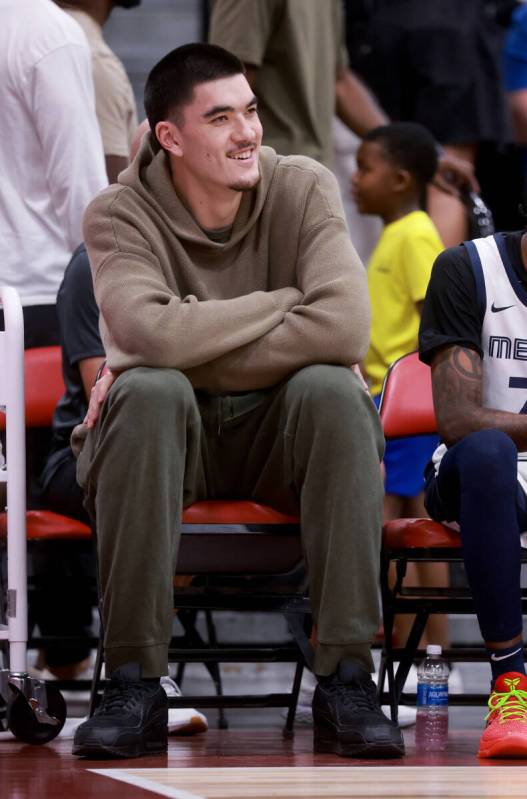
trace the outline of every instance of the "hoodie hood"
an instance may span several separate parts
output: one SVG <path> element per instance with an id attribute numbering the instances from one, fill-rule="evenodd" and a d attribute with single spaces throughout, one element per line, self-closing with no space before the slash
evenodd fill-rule
<path id="1" fill-rule="evenodd" d="M 272 148 L 261 146 L 259 159 L 260 181 L 253 190 L 243 193 L 242 201 L 234 222 L 231 237 L 227 243 L 221 244 L 211 241 L 186 208 L 179 198 L 172 183 L 169 160 L 166 152 L 155 144 L 151 133 L 147 132 L 143 139 L 135 159 L 118 177 L 118 183 L 132 189 L 162 217 L 165 223 L 179 239 L 213 249 L 234 247 L 254 226 L 262 212 L 268 192 L 274 177 L 276 167 L 280 159 Z"/>

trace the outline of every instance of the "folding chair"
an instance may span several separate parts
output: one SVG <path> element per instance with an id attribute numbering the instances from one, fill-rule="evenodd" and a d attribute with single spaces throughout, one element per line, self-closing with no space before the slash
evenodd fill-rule
<path id="1" fill-rule="evenodd" d="M 185 707 L 218 708 L 221 712 L 226 708 L 286 707 L 288 711 L 284 733 L 291 736 L 304 664 L 311 665 L 312 657 L 309 641 L 311 615 L 307 597 L 288 585 L 287 578 L 302 561 L 299 520 L 263 505 L 246 501 L 202 501 L 184 509 L 180 548 L 178 558 L 177 575 L 193 575 L 191 585 L 174 588 L 174 606 L 179 612 L 191 611 L 191 624 L 186 627 L 185 637 L 172 639 L 169 655 L 169 661 L 181 664 L 200 662 L 206 665 L 215 683 L 216 694 L 170 697 L 170 707 Z M 290 693 L 259 693 L 224 695 L 219 674 L 213 670 L 218 663 L 289 662 L 297 664 Z M 283 614 L 293 637 L 290 641 L 249 644 L 245 642 L 226 644 L 217 640 L 210 613 L 223 610 L 241 612 L 270 612 Z M 96 708 L 102 661 L 102 639 L 99 646 L 90 711 L 90 716 Z M 208 640 L 204 642 L 194 626 L 195 615 L 202 610 L 207 616 Z M 226 726 L 222 712 L 219 726 Z"/>
<path id="2" fill-rule="evenodd" d="M 286 707 L 288 711 L 284 734 L 291 735 L 304 664 L 312 665 L 312 652 L 309 642 L 311 617 L 308 599 L 289 578 L 302 562 L 299 520 L 258 503 L 239 501 L 209 501 L 196 503 L 184 511 L 180 553 L 178 559 L 178 574 L 193 574 L 194 579 L 190 586 L 175 589 L 174 604 L 178 609 L 214 611 L 227 610 L 242 612 L 269 612 L 281 614 L 287 622 L 293 640 L 277 642 L 223 644 L 217 641 L 214 628 L 209 628 L 209 640 L 206 646 L 177 644 L 171 648 L 171 658 L 181 663 L 196 662 L 210 663 L 231 662 L 289 662 L 297 664 L 290 693 L 201 696 L 184 696 L 185 704 L 200 707 Z"/>
<path id="3" fill-rule="evenodd" d="M 430 561 L 463 564 L 460 534 L 448 527 L 428 519 L 396 519 L 384 524 L 381 560 L 381 588 L 383 621 L 385 638 L 379 678 L 379 691 L 382 695 L 386 674 L 392 718 L 396 720 L 399 701 L 415 701 L 415 696 L 403 693 L 404 685 L 412 663 L 416 662 L 425 654 L 417 648 L 430 614 L 474 614 L 474 606 L 468 587 L 445 587 L 410 588 L 403 585 L 408 562 Z M 401 358 L 392 365 L 386 377 L 380 403 L 380 414 L 386 439 L 425 434 L 436 432 L 430 368 L 419 360 L 418 354 L 414 352 Z M 396 614 L 415 614 L 415 619 L 404 647 L 395 649 L 392 642 Z M 444 651 L 450 661 L 480 661 L 486 658 L 483 648 L 458 647 Z M 451 696 L 450 704 L 485 704 L 488 694 L 471 693 Z M 394 586 L 389 586 L 389 569 L 391 562 L 395 564 L 396 577 Z M 527 612 L 527 595 L 522 591 L 523 614 Z M 527 552 L 523 550 L 523 561 L 527 563 Z M 394 662 L 400 662 L 395 674 Z"/>

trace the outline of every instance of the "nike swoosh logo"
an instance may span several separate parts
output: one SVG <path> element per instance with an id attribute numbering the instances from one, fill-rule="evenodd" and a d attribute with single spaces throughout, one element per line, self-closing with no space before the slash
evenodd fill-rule
<path id="1" fill-rule="evenodd" d="M 490 659 L 494 661 L 501 661 L 511 657 L 522 651 L 522 647 L 519 647 L 519 648 L 511 653 L 501 656 L 497 656 L 493 653 L 491 654 Z"/>
<path id="2" fill-rule="evenodd" d="M 494 313 L 500 312 L 508 309 L 512 307 L 515 307 L 515 304 L 507 306 L 497 307 L 495 305 L 493 301 L 491 308 L 491 311 Z"/>

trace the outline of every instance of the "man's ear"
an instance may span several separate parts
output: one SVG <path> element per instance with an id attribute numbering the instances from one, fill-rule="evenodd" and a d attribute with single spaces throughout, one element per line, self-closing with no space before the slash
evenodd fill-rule
<path id="1" fill-rule="evenodd" d="M 157 123 L 155 129 L 155 133 L 158 141 L 165 151 L 172 153 L 173 155 L 181 157 L 183 154 L 181 143 L 180 131 L 177 125 L 173 122 L 166 120 Z"/>

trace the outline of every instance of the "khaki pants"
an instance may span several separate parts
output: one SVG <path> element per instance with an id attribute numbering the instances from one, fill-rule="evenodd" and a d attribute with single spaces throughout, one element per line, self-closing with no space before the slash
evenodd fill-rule
<path id="1" fill-rule="evenodd" d="M 96 520 L 107 668 L 110 672 L 128 661 L 140 662 L 145 678 L 167 674 L 167 654 L 173 615 L 173 577 L 177 561 L 182 508 L 200 499 L 251 499 L 290 513 L 300 512 L 302 541 L 309 577 L 311 603 L 319 641 L 315 656 L 315 672 L 323 676 L 333 673 L 342 657 L 352 657 L 371 671 L 370 643 L 378 624 L 378 580 L 382 500 L 382 486 L 379 467 L 384 441 L 375 407 L 354 374 L 346 367 L 316 365 L 304 368 L 273 389 L 217 398 L 195 391 L 185 376 L 176 369 L 134 368 L 122 374 L 113 385 L 96 427 L 89 433 L 78 461 L 78 478 L 86 493 L 88 509 Z"/>

